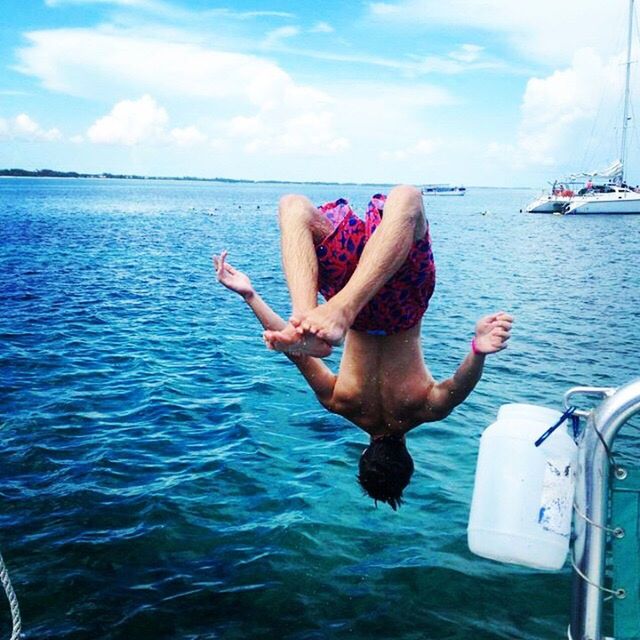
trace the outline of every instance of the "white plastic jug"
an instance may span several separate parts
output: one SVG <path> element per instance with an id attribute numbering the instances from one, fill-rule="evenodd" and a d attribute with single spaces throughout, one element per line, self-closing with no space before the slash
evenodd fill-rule
<path id="1" fill-rule="evenodd" d="M 473 553 L 494 560 L 548 570 L 558 570 L 563 566 L 567 556 L 570 537 L 577 462 L 577 447 L 563 423 L 537 448 L 534 443 L 549 428 L 558 422 L 563 415 L 555 410 L 528 404 L 506 404 L 499 409 L 497 420 L 485 430 L 481 438 L 468 531 L 468 545 Z"/>

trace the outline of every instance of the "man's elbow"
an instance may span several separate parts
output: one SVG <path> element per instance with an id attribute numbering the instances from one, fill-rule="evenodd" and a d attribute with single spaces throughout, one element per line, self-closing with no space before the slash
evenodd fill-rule
<path id="1" fill-rule="evenodd" d="M 316 397 L 321 406 L 325 409 L 331 413 L 336 413 L 335 405 L 332 394 L 330 395 L 321 395 L 316 392 Z"/>
<path id="2" fill-rule="evenodd" d="M 430 409 L 428 422 L 435 422 L 443 420 L 447 418 L 451 413 L 455 407 L 453 406 L 448 406 L 444 407 L 438 406 L 431 406 Z"/>
<path id="3" fill-rule="evenodd" d="M 464 399 L 458 397 L 453 390 L 444 388 L 438 390 L 429 404 L 432 417 L 431 421 L 438 421 L 443 420 L 449 416 L 452 412 Z"/>

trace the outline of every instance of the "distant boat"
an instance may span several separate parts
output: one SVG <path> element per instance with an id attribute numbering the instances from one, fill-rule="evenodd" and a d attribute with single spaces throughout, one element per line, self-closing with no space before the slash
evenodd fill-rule
<path id="1" fill-rule="evenodd" d="M 550 193 L 542 195 L 527 206 L 526 211 L 530 213 L 577 214 L 640 214 L 640 194 L 625 184 L 624 175 L 627 152 L 628 125 L 630 118 L 630 83 L 631 57 L 634 11 L 634 0 L 629 0 L 627 53 L 621 136 L 620 158 L 605 170 L 573 174 L 564 180 L 554 182 Z M 595 185 L 594 181 L 603 181 Z"/>
<path id="2" fill-rule="evenodd" d="M 424 185 L 421 190 L 423 196 L 464 196 L 466 192 L 466 188 L 463 186 L 454 186 L 447 184 L 431 184 L 427 185 Z"/>
<path id="3" fill-rule="evenodd" d="M 562 211 L 563 215 L 574 214 L 640 214 L 640 194 L 624 185 L 609 184 L 602 187 L 589 190 L 583 189 L 565 205 Z"/>
<path id="4" fill-rule="evenodd" d="M 640 194 L 627 186 L 623 181 L 623 169 L 621 161 L 617 161 L 603 171 L 570 175 L 564 179 L 553 183 L 550 193 L 543 194 L 526 207 L 526 211 L 530 213 L 574 214 L 581 213 L 640 213 Z"/>

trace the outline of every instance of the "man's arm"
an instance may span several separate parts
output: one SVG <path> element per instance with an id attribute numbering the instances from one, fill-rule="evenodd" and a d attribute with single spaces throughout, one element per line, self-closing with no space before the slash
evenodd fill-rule
<path id="1" fill-rule="evenodd" d="M 434 384 L 430 389 L 427 402 L 430 420 L 437 420 L 445 418 L 452 410 L 466 399 L 479 381 L 482 375 L 486 355 L 499 352 L 507 347 L 506 343 L 509 339 L 513 320 L 512 316 L 503 312 L 499 312 L 485 317 L 478 321 L 471 351 L 465 358 L 452 377 L 442 382 Z"/>
<path id="2" fill-rule="evenodd" d="M 265 330 L 281 331 L 287 324 L 261 297 L 255 289 L 247 275 L 226 263 L 227 252 L 223 251 L 220 256 L 214 256 L 213 260 L 218 280 L 223 285 L 243 298 Z M 322 405 L 331 411 L 333 392 L 337 376 L 327 367 L 321 359 L 302 354 L 286 353 L 285 355 L 295 364 L 315 394 Z"/>

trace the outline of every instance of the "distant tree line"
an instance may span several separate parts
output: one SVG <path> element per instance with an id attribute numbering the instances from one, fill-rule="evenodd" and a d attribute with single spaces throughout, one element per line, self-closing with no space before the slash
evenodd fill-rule
<path id="1" fill-rule="evenodd" d="M 333 184 L 375 186 L 392 186 L 388 184 L 372 183 L 339 183 L 324 181 L 312 181 L 308 182 L 300 181 L 235 179 L 218 177 L 214 178 L 204 178 L 189 176 L 174 177 L 145 176 L 130 174 L 118 174 L 106 173 L 94 174 L 74 172 L 65 172 L 48 169 L 28 170 L 17 168 L 0 169 L 0 177 L 38 177 L 61 178 L 84 178 L 117 179 L 160 180 L 197 181 L 207 182 L 273 184 L 304 184 L 327 185 Z"/>
<path id="2" fill-rule="evenodd" d="M 67 172 L 59 171 L 48 169 L 28 170 L 17 168 L 0 169 L 0 176 L 19 177 L 45 177 L 68 178 L 95 178 L 118 179 L 160 180 L 180 180 L 203 181 L 240 182 L 246 182 L 243 180 L 238 180 L 222 178 L 201 178 L 189 176 L 175 177 L 168 177 L 146 176 L 131 174 L 121 174 L 103 173 L 97 174 L 81 173 L 73 171 Z"/>

